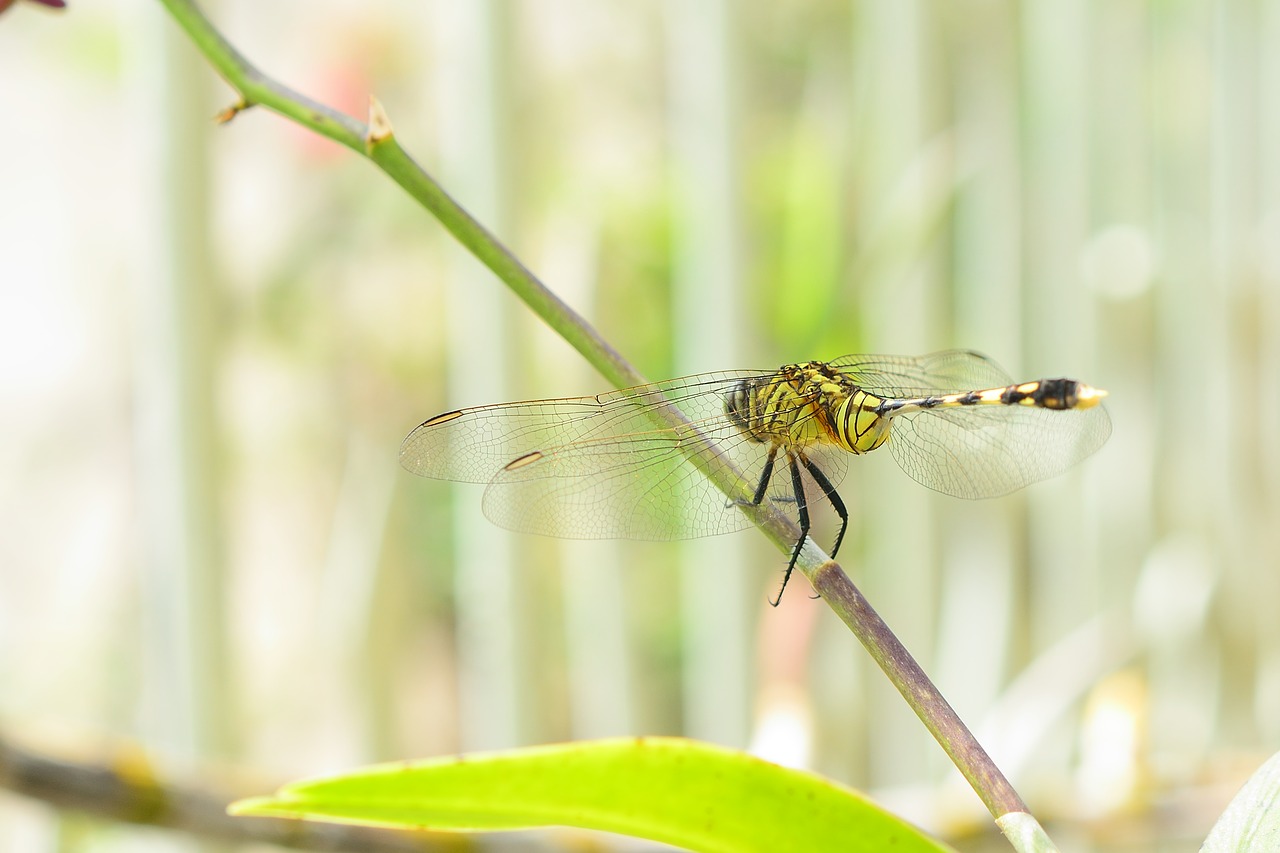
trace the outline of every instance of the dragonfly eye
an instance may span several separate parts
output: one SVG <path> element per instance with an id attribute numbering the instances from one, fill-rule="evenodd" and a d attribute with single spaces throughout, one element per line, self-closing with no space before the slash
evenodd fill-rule
<path id="1" fill-rule="evenodd" d="M 737 429 L 750 436 L 751 430 L 748 420 L 750 407 L 750 390 L 748 384 L 745 380 L 734 385 L 732 389 L 725 394 L 725 414 Z"/>

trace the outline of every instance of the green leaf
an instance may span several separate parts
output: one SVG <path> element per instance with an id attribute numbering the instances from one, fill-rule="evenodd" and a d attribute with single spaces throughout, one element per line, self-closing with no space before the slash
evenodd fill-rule
<path id="1" fill-rule="evenodd" d="M 947 851 L 951 849 L 856 793 L 812 774 L 778 766 L 746 754 L 698 742 L 673 738 L 632 738 L 548 746 L 440 760 L 379 765 L 329 778 L 290 784 L 271 797 L 235 802 L 229 812 L 239 815 L 316 818 L 341 822 L 455 831 L 487 831 L 565 825 L 633 835 L 701 851 L 732 853 L 787 850 L 896 851 Z"/>
<path id="2" fill-rule="evenodd" d="M 1201 849 L 1201 853 L 1268 853 L 1280 849 L 1280 753 L 1274 755 L 1254 774 L 1233 799 L 1211 831 Z"/>

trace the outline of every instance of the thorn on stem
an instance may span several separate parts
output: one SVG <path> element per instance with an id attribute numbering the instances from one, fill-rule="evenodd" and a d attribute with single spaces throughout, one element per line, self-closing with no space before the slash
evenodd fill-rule
<path id="1" fill-rule="evenodd" d="M 215 122 L 221 125 L 227 124 L 242 112 L 250 108 L 252 104 L 241 98 L 238 102 L 224 109 L 215 115 Z"/>
<path id="2" fill-rule="evenodd" d="M 370 147 L 389 140 L 395 135 L 389 118 L 384 108 L 375 96 L 370 96 L 369 123 L 369 128 L 366 138 L 366 143 Z"/>

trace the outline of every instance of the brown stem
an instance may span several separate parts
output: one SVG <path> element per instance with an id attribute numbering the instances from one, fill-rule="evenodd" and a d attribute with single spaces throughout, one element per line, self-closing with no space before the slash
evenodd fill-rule
<path id="1" fill-rule="evenodd" d="M 0 739 L 0 785 L 15 793 L 50 804 L 54 807 L 119 822 L 171 829 L 206 838 L 238 843 L 263 843 L 292 848 L 325 851 L 360 851 L 364 853 L 458 853 L 479 848 L 469 837 L 281 819 L 232 817 L 226 813 L 227 804 L 239 797 L 231 794 L 173 784 L 154 778 L 145 762 L 130 751 L 114 762 L 93 763 L 71 761 L 44 755 Z M 508 837 L 512 845 L 503 851 L 533 851 L 534 847 Z"/>
<path id="2" fill-rule="evenodd" d="M 809 577 L 815 589 L 854 633 L 971 785 L 993 816 L 998 819 L 1009 812 L 1027 812 L 1027 806 L 973 735 L 905 647 L 837 563 L 829 560 Z"/>

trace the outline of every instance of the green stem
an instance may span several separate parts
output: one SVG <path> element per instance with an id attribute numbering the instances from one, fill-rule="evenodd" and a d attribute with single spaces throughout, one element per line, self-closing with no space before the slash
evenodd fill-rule
<path id="1" fill-rule="evenodd" d="M 223 38 L 192 0 L 160 0 L 222 77 L 237 91 L 242 101 L 223 115 L 224 121 L 251 107 L 260 106 L 277 113 L 369 158 L 434 216 L 522 300 L 618 388 L 641 384 L 646 380 L 585 321 L 526 268 L 495 237 L 456 202 L 402 148 L 386 126 L 374 135 L 366 124 L 296 92 L 262 74 Z M 381 108 L 374 102 L 370 110 L 380 116 Z"/>
<path id="2" fill-rule="evenodd" d="M 618 387 L 627 387 L 646 383 L 644 376 L 609 344 L 588 322 L 565 303 L 518 260 L 500 241 L 445 192 L 443 188 L 409 156 L 392 135 L 381 139 L 372 139 L 368 146 L 368 157 L 436 217 L 455 238 L 483 263 L 543 320 L 591 363 L 605 378 Z"/>
<path id="3" fill-rule="evenodd" d="M 563 302 L 460 205 L 399 146 L 377 102 L 371 106 L 372 127 L 290 90 L 259 72 L 221 36 L 192 0 L 160 0 L 214 67 L 239 94 L 242 102 L 226 114 L 226 119 L 251 106 L 265 107 L 349 148 L 371 160 L 442 223 L 444 227 L 617 388 L 645 383 L 643 377 L 584 319 Z M 862 596 L 841 568 L 814 547 L 806 547 L 797 563 L 829 605 L 853 631 L 975 789 L 994 817 L 1027 811 L 1020 798 L 907 651 Z M 756 524 L 787 554 L 800 534 L 795 525 L 777 513 L 746 507 Z M 746 487 L 718 462 L 714 451 L 703 455 L 699 466 L 730 495 L 743 494 Z"/>

